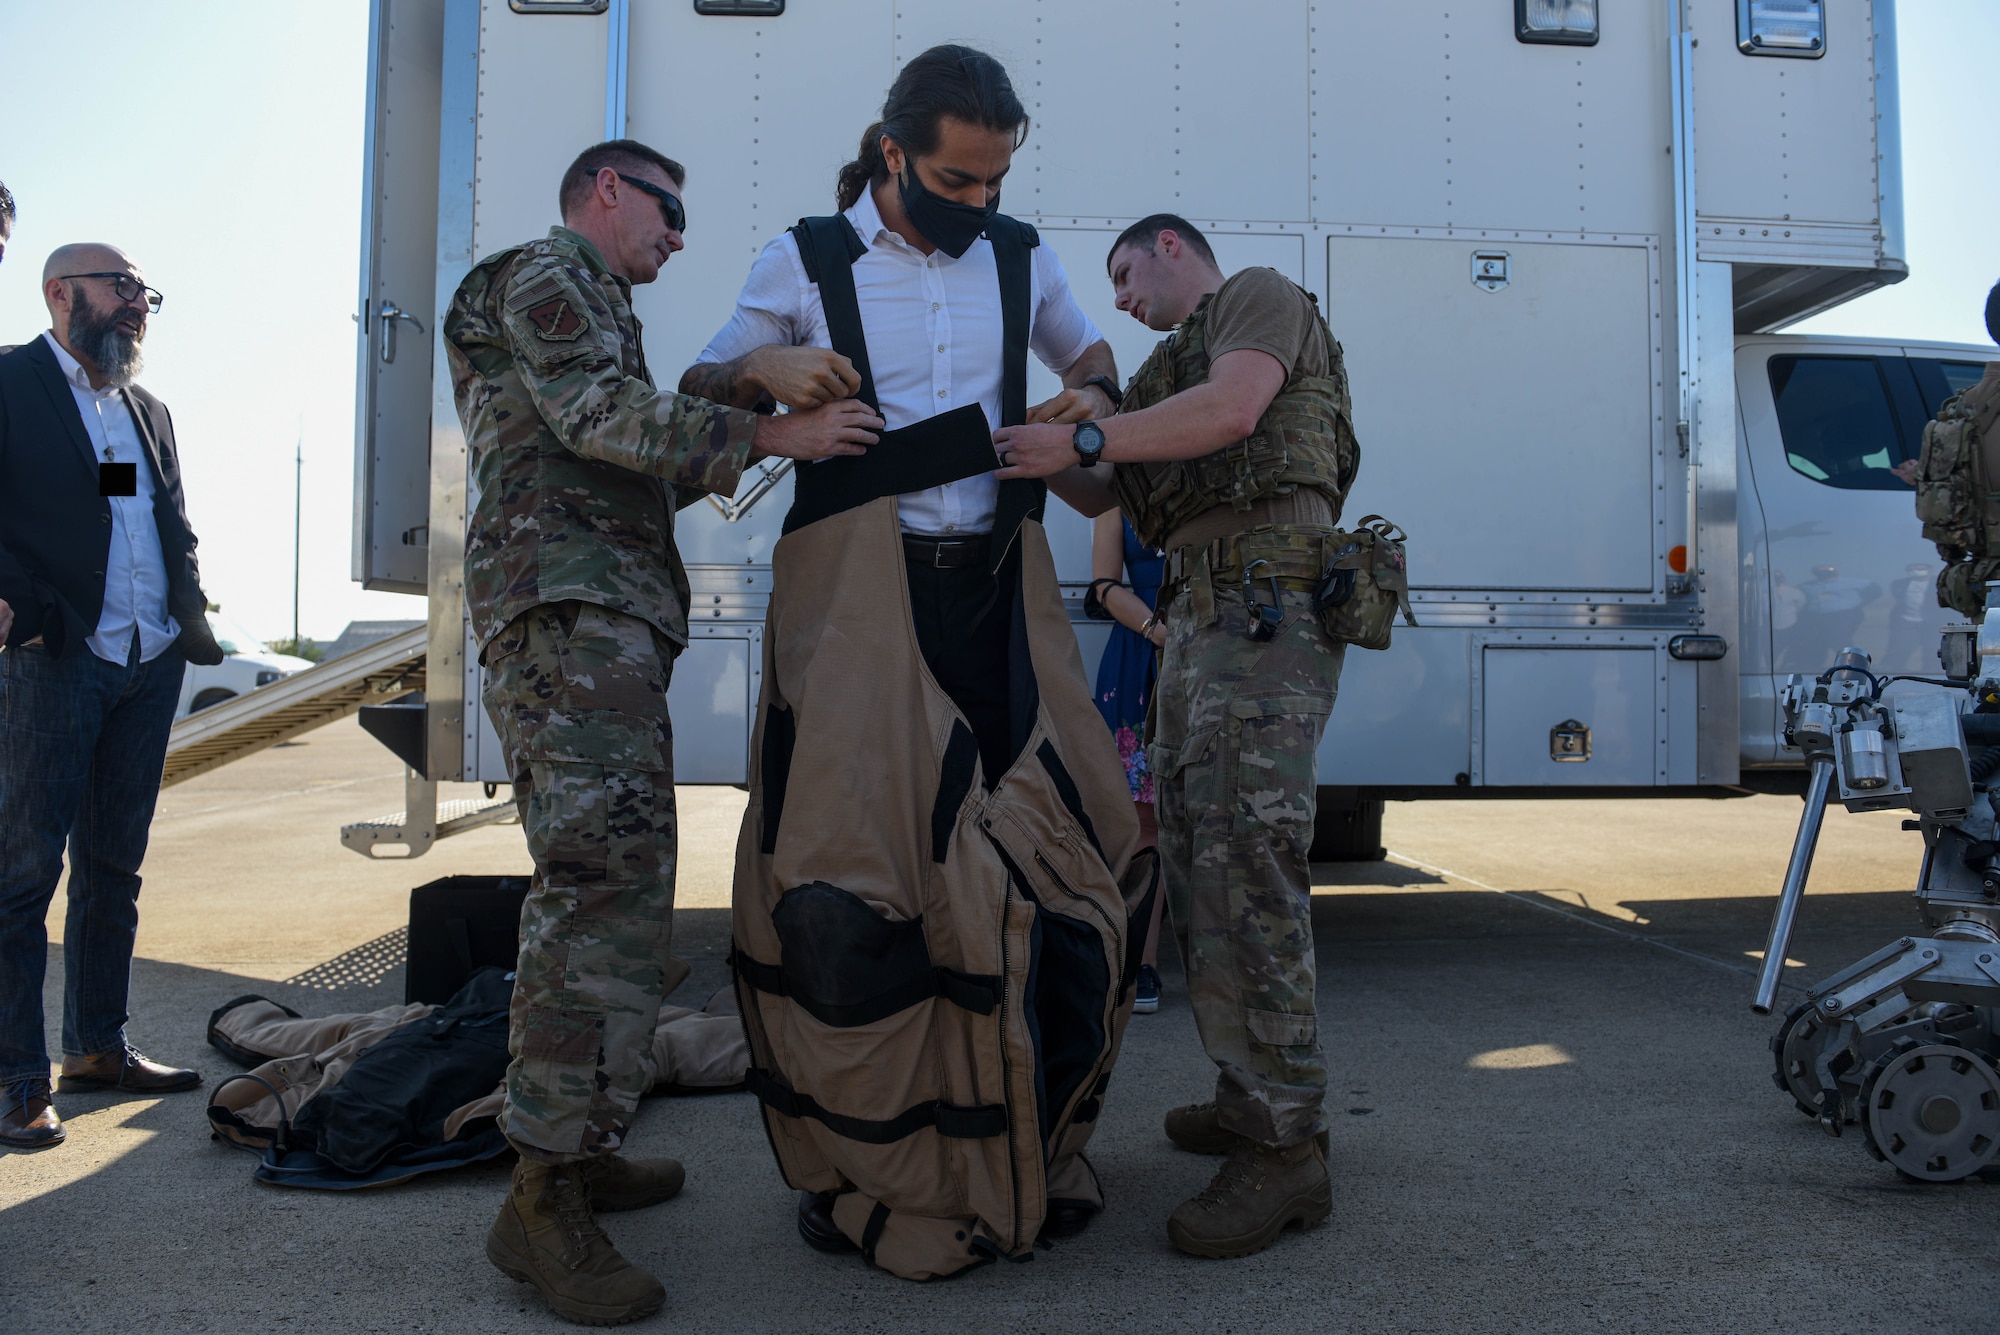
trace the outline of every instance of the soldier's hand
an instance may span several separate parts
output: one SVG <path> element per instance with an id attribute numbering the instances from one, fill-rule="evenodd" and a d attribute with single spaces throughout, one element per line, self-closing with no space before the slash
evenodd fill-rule
<path id="1" fill-rule="evenodd" d="M 1069 425 L 1033 424 L 1003 428 L 994 434 L 994 445 L 1002 466 L 994 475 L 1000 479 L 1047 477 L 1078 465 L 1080 460 L 1075 448 L 1073 430 Z"/>
<path id="2" fill-rule="evenodd" d="M 0 644 L 4 644 L 6 638 L 10 631 L 14 617 L 14 613 L 10 605 L 4 600 L 0 600 Z"/>
<path id="3" fill-rule="evenodd" d="M 1110 416 L 1115 411 L 1108 396 L 1097 385 L 1079 388 L 1065 389 L 1053 399 L 1029 408 L 1026 413 L 1027 422 L 1033 424 L 1047 423 L 1070 424 Z"/>
<path id="4" fill-rule="evenodd" d="M 816 408 L 776 415 L 761 421 L 753 445 L 753 457 L 774 456 L 806 461 L 866 453 L 866 447 L 876 442 L 885 422 L 864 403 L 853 399 L 841 399 Z"/>
<path id="5" fill-rule="evenodd" d="M 801 346 L 766 345 L 745 356 L 744 370 L 777 402 L 793 409 L 808 409 L 851 397 L 860 389 L 860 376 L 849 359 L 829 349 Z"/>

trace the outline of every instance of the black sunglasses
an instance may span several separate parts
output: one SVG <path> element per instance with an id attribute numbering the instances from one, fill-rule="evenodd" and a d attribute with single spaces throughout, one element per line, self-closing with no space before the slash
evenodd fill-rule
<path id="1" fill-rule="evenodd" d="M 136 300 L 143 291 L 151 313 L 159 313 L 164 299 L 160 292 L 144 284 L 128 273 L 112 272 L 93 272 L 60 276 L 65 280 L 85 278 L 105 278 L 113 280 L 113 290 L 119 301 L 128 302 Z"/>
<path id="2" fill-rule="evenodd" d="M 661 206 L 669 229 L 684 233 L 686 229 L 686 215 L 683 203 L 679 197 L 651 183 L 621 173 L 616 173 L 619 179 L 656 198 Z"/>

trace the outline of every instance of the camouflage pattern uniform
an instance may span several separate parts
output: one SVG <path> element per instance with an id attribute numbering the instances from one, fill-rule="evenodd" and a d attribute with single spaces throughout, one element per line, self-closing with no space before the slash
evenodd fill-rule
<path id="1" fill-rule="evenodd" d="M 1989 363 L 1979 381 L 1944 404 L 1936 420 L 1926 427 L 1916 495 L 1917 512 L 1927 538 L 1934 539 L 1944 564 L 1935 581 L 1938 605 L 1974 620 L 1984 619 L 1987 583 L 2000 578 L 2000 551 L 1994 550 L 1994 532 L 2000 528 L 2000 507 L 1989 482 L 1983 495 L 1979 482 L 1991 476 L 2000 457 L 2000 444 L 1993 437 L 2000 429 L 2000 362 Z M 1944 459 L 1933 456 L 1947 422 L 1956 425 L 1955 437 L 1975 458 L 1953 452 Z"/>
<path id="2" fill-rule="evenodd" d="M 1162 858 L 1171 920 L 1188 972 L 1190 1001 L 1204 1047 L 1219 1069 L 1215 1099 L 1222 1128 L 1266 1146 L 1295 1146 L 1321 1131 L 1326 1070 L 1317 1030 L 1309 861 L 1317 794 L 1316 753 L 1336 692 L 1346 646 L 1329 637 L 1312 605 L 1316 576 L 1325 566 L 1340 501 L 1359 464 L 1338 343 L 1326 334 L 1330 365 L 1291 379 L 1248 440 L 1179 464 L 1117 465 L 1115 490 L 1142 539 L 1170 549 L 1161 601 L 1167 631 L 1147 744 L 1156 790 Z M 1122 411 L 1138 411 L 1208 379 L 1203 304 L 1158 348 L 1127 389 Z M 1255 618 L 1242 567 L 1260 559 L 1252 584 L 1257 602 L 1272 604 L 1274 577 L 1283 623 L 1268 642 L 1248 638 Z M 1303 513 L 1325 523 L 1295 523 Z"/>
<path id="3" fill-rule="evenodd" d="M 1238 581 L 1216 580 L 1211 621 L 1196 614 L 1197 593 L 1186 586 L 1172 595 L 1148 752 L 1154 770 L 1162 855 L 1172 924 L 1188 971 L 1190 1001 L 1205 1049 L 1219 1069 L 1215 1099 L 1223 1127 L 1256 1142 L 1276 1146 L 1296 1144 L 1319 1132 L 1327 1071 L 1317 1032 L 1309 863 L 1317 791 L 1316 753 L 1336 692 L 1345 647 L 1326 636 L 1305 589 L 1280 587 L 1285 619 L 1275 639 L 1261 644 L 1247 638 L 1253 616 Z M 1259 579 L 1262 601 L 1270 602 L 1269 585 Z"/>
<path id="4" fill-rule="evenodd" d="M 443 326 L 476 499 L 467 540 L 465 598 L 487 672 L 483 701 L 507 753 L 536 877 L 523 909 L 503 1130 L 524 1157 L 553 1164 L 618 1150 L 643 1087 L 639 1060 L 651 1042 L 669 956 L 676 845 L 667 690 L 673 659 L 687 641 L 688 584 L 672 537 L 675 511 L 707 491 L 732 494 L 748 461 L 756 415 L 653 389 L 627 284 L 583 237 L 558 226 L 546 238 L 486 258 L 460 284 Z"/>

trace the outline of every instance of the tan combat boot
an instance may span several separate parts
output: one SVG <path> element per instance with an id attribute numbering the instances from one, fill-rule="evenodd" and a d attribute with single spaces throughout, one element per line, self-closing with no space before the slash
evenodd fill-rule
<path id="1" fill-rule="evenodd" d="M 1181 1149 L 1200 1154 L 1219 1155 L 1227 1154 L 1245 1142 L 1243 1137 L 1222 1127 L 1218 1105 L 1210 1101 L 1176 1107 L 1167 1113 L 1164 1122 L 1165 1132 L 1171 1142 Z M 1329 1151 L 1329 1134 L 1323 1130 L 1314 1136 L 1324 1157 Z"/>
<path id="2" fill-rule="evenodd" d="M 1331 1212 L 1331 1189 L 1323 1151 L 1315 1139 L 1278 1149 L 1241 1140 L 1207 1188 L 1174 1210 L 1166 1228 L 1172 1245 L 1186 1254 L 1216 1258 L 1243 1257 L 1268 1247 L 1285 1227 L 1295 1223 L 1308 1228 L 1324 1220 Z"/>
<path id="3" fill-rule="evenodd" d="M 512 1278 L 535 1286 L 551 1310 L 568 1321 L 589 1325 L 615 1325 L 633 1321 L 658 1311 L 666 1295 L 660 1281 L 622 1257 L 593 1217 L 588 1184 L 579 1164 L 549 1165 L 523 1160 L 515 1168 L 512 1190 L 486 1240 L 486 1254 L 495 1266 Z"/>
<path id="4" fill-rule="evenodd" d="M 679 1194 L 685 1182 L 685 1169 L 680 1161 L 667 1157 L 633 1159 L 614 1154 L 593 1156 L 579 1164 L 588 1187 L 592 1209 L 602 1213 L 636 1210 L 662 1203 Z"/>

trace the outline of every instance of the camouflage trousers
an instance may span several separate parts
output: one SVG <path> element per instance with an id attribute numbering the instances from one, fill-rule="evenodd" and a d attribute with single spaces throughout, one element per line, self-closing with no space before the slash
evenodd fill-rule
<path id="1" fill-rule="evenodd" d="M 539 606 L 512 621 L 486 648 L 484 702 L 505 750 L 536 875 L 522 909 L 518 973 L 511 1001 L 509 1070 L 501 1128 L 524 1158 L 561 1163 L 619 1149 L 644 1089 L 640 1060 L 652 1042 L 669 959 L 678 842 L 666 694 L 676 648 L 644 621 L 588 603 L 572 601 Z"/>
<path id="2" fill-rule="evenodd" d="M 1321 1130 L 1326 1071 L 1317 1031 L 1309 861 L 1316 797 L 1316 752 L 1336 691 L 1345 647 L 1327 638 L 1304 591 L 1283 592 L 1285 619 L 1275 638 L 1262 644 L 1247 638 L 1251 619 L 1240 589 L 1217 587 L 1212 620 L 1200 625 L 1192 597 L 1183 591 L 1171 603 L 1148 752 L 1155 780 L 1163 866 L 1173 927 L 1188 973 L 1189 997 L 1205 1050 L 1219 1068 L 1215 1096 L 1223 1126 L 1256 1142 L 1277 1146 L 1299 1143 Z"/>

